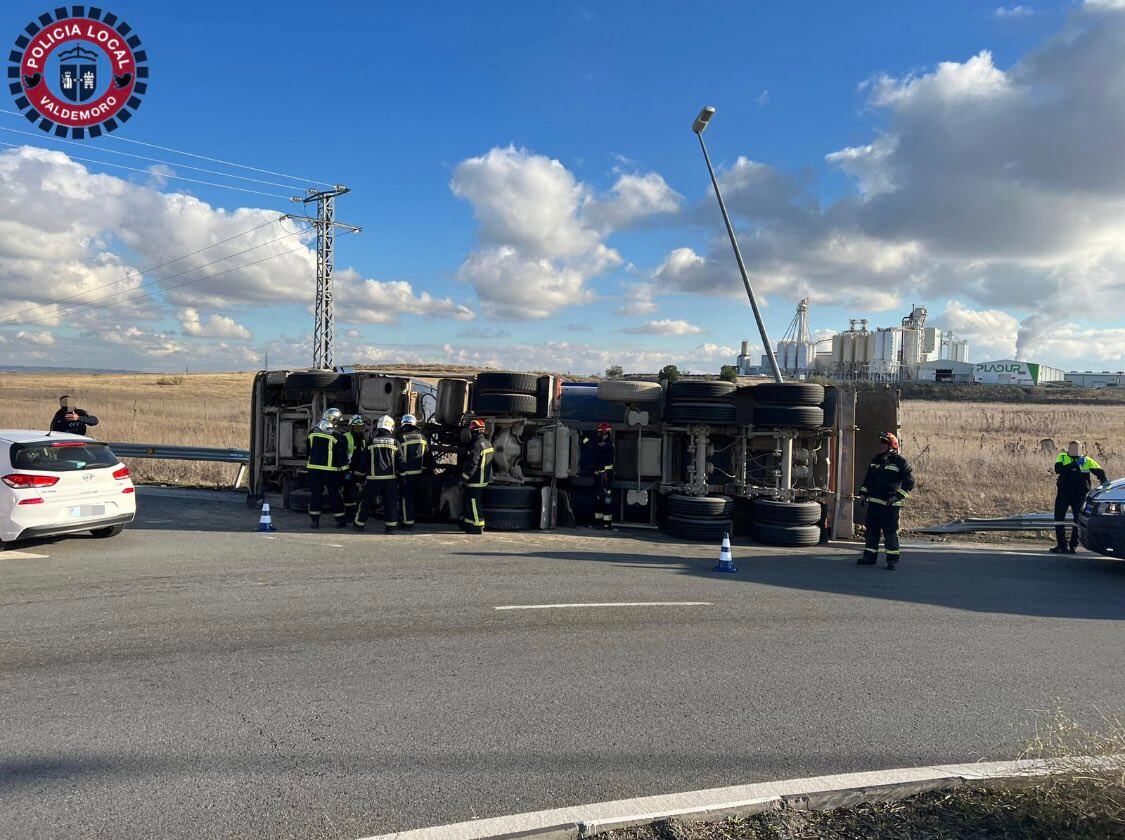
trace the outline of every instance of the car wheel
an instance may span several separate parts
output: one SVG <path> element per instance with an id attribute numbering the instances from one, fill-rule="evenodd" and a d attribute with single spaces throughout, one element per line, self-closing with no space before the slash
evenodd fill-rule
<path id="1" fill-rule="evenodd" d="M 760 498 L 751 500 L 751 509 L 754 522 L 784 525 L 815 525 L 820 522 L 822 511 L 821 504 L 814 502 L 786 502 Z"/>
<path id="2" fill-rule="evenodd" d="M 93 537 L 98 538 L 107 538 L 114 537 L 120 534 L 124 528 L 124 524 L 118 524 L 109 527 L 97 529 L 92 529 L 90 532 Z"/>
<path id="3" fill-rule="evenodd" d="M 658 383 L 642 381 L 618 380 L 604 380 L 597 385 L 597 397 L 603 401 L 621 403 L 642 403 L 659 401 L 663 392 L 662 386 Z"/>
<path id="4" fill-rule="evenodd" d="M 821 529 L 814 525 L 782 525 L 756 522 L 751 525 L 751 535 L 755 541 L 771 545 L 791 547 L 803 547 L 817 545 L 821 538 Z"/>
<path id="5" fill-rule="evenodd" d="M 753 410 L 753 425 L 757 427 L 780 428 L 818 429 L 823 425 L 824 419 L 823 408 L 811 406 L 789 406 L 756 404 Z"/>
<path id="6" fill-rule="evenodd" d="M 510 393 L 478 392 L 474 391 L 472 405 L 474 413 L 487 416 L 496 415 L 511 415 L 534 416 L 537 411 L 537 400 L 534 395 Z"/>
<path id="7" fill-rule="evenodd" d="M 474 384 L 474 391 L 478 393 L 491 393 L 536 395 L 538 387 L 538 377 L 533 374 L 510 372 L 482 372 L 477 375 Z"/>

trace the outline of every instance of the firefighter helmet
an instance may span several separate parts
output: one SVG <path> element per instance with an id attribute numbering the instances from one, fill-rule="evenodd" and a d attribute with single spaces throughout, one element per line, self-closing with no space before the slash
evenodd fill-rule
<path id="1" fill-rule="evenodd" d="M 879 442 L 888 444 L 889 448 L 892 450 L 897 451 L 900 447 L 898 439 L 896 435 L 890 432 L 885 432 L 879 436 Z"/>
<path id="2" fill-rule="evenodd" d="M 343 418 L 343 413 L 337 408 L 333 407 L 326 410 L 322 416 L 322 420 L 325 421 L 334 426 L 342 422 Z"/>
<path id="3" fill-rule="evenodd" d="M 363 416 L 359 414 L 355 414 L 350 417 L 349 421 L 349 425 L 353 427 L 359 426 L 363 426 L 365 424 L 365 420 Z"/>
<path id="4" fill-rule="evenodd" d="M 468 429 L 472 432 L 478 431 L 483 432 L 485 429 L 485 425 L 484 421 L 478 418 L 474 418 L 468 422 Z"/>
<path id="5" fill-rule="evenodd" d="M 609 423 L 603 422 L 599 422 L 596 427 L 596 431 L 599 433 L 609 433 L 612 427 Z"/>
<path id="6" fill-rule="evenodd" d="M 380 431 L 393 431 L 395 427 L 395 422 L 390 416 L 384 415 L 378 420 L 377 429 Z"/>
<path id="7" fill-rule="evenodd" d="M 416 426 L 416 417 L 412 414 L 404 414 L 401 419 L 401 426 Z"/>

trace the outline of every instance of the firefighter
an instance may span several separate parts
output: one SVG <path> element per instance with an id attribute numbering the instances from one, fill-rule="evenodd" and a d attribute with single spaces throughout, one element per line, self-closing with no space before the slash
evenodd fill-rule
<path id="1" fill-rule="evenodd" d="M 401 508 L 401 526 L 404 531 L 413 530 L 415 522 L 415 511 L 418 488 L 424 468 L 428 446 L 426 439 L 416 427 L 416 417 L 411 414 L 404 414 L 401 421 L 402 439 L 399 445 L 399 465 Z"/>
<path id="2" fill-rule="evenodd" d="M 879 545 L 881 534 L 885 542 L 886 564 L 887 570 L 895 570 L 901 557 L 898 530 L 901 505 L 916 485 L 911 467 L 899 452 L 899 441 L 893 433 L 887 432 L 879 436 L 879 452 L 871 461 L 859 493 L 867 507 L 866 520 L 866 546 L 861 558 L 856 562 L 860 565 L 874 565 L 877 561 Z"/>
<path id="3" fill-rule="evenodd" d="M 393 535 L 397 531 L 399 506 L 398 489 L 398 446 L 394 437 L 394 420 L 387 415 L 379 419 L 375 434 L 368 445 L 363 449 L 352 470 L 364 479 L 363 492 L 355 515 L 354 526 L 357 531 L 364 530 L 366 520 L 377 497 L 382 499 L 385 533 Z"/>
<path id="4" fill-rule="evenodd" d="M 1107 475 L 1098 462 L 1092 458 L 1083 454 L 1081 441 L 1071 440 L 1066 450 L 1057 456 L 1053 469 L 1057 475 L 1057 489 L 1054 507 L 1054 518 L 1056 522 L 1063 521 L 1069 509 L 1076 521 L 1081 507 L 1090 488 L 1090 475 L 1094 475 L 1103 483 L 1107 481 Z M 1072 526 L 1068 547 L 1066 539 L 1066 526 L 1057 524 L 1055 528 L 1057 544 L 1049 550 L 1053 553 L 1076 553 L 1078 541 L 1077 526 Z"/>
<path id="5" fill-rule="evenodd" d="M 348 421 L 348 428 L 342 435 L 347 448 L 348 466 L 343 472 L 343 480 L 342 493 L 346 519 L 353 520 L 359 497 L 361 481 L 350 468 L 357 456 L 366 445 L 364 433 L 365 420 L 362 415 L 357 414 L 351 416 Z"/>
<path id="6" fill-rule="evenodd" d="M 612 531 L 613 524 L 612 491 L 611 484 L 615 453 L 610 424 L 603 422 L 597 424 L 595 439 L 583 438 L 583 444 L 590 446 L 592 451 L 592 462 L 595 484 L 594 526 Z"/>
<path id="7" fill-rule="evenodd" d="M 464 500 L 463 529 L 469 534 L 482 534 L 485 526 L 483 515 L 483 495 L 491 477 L 494 450 L 490 440 L 487 436 L 484 421 L 474 418 L 467 424 L 472 439 L 462 473 Z"/>
<path id="8" fill-rule="evenodd" d="M 337 408 L 329 408 L 307 438 L 306 484 L 310 492 L 309 512 L 311 528 L 319 528 L 323 497 L 327 493 L 329 505 L 335 515 L 337 527 L 347 526 L 341 496 L 343 476 L 341 469 L 346 469 L 348 464 L 346 445 L 342 437 L 336 430 L 335 424 L 343 417 Z"/>

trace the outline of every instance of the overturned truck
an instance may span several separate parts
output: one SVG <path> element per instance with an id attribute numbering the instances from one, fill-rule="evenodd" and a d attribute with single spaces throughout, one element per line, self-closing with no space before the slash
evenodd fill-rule
<path id="1" fill-rule="evenodd" d="M 613 479 L 614 522 L 620 527 L 660 529 L 680 538 L 715 541 L 725 533 L 746 534 L 763 543 L 792 546 L 813 545 L 831 536 L 851 537 L 855 463 L 871 453 L 856 451 L 855 432 L 865 413 L 879 430 L 897 428 L 897 398 L 894 392 L 859 394 L 849 388 L 800 382 L 764 382 L 740 386 L 718 380 L 684 379 L 671 383 L 626 379 L 590 383 L 564 382 L 557 376 L 489 371 L 471 375 L 342 369 L 327 371 L 264 371 L 254 379 L 251 410 L 250 501 L 280 492 L 285 507 L 298 511 L 308 507 L 304 465 L 307 433 L 328 407 L 366 417 L 368 434 L 382 415 L 414 414 L 433 454 L 418 500 L 418 516 L 433 521 L 457 521 L 461 510 L 460 467 L 467 452 L 469 419 L 483 419 L 495 451 L 492 483 L 484 496 L 484 517 L 491 530 L 550 529 L 560 525 L 587 524 L 593 520 L 595 482 L 585 439 L 599 422 L 610 423 L 616 451 Z"/>

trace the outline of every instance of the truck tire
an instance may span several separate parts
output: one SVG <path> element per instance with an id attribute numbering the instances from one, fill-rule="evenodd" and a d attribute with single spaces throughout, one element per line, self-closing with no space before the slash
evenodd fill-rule
<path id="1" fill-rule="evenodd" d="M 818 406 L 824 401 L 824 389 L 822 385 L 811 383 L 787 382 L 780 383 L 772 382 L 757 385 L 750 388 L 754 400 L 759 404 L 798 406 Z"/>
<path id="2" fill-rule="evenodd" d="M 732 498 L 725 496 L 712 496 L 696 497 L 677 494 L 668 495 L 667 503 L 668 511 L 670 515 L 686 518 L 703 519 L 730 519 L 733 512 L 734 503 Z"/>
<path id="3" fill-rule="evenodd" d="M 733 533 L 733 521 L 729 519 L 702 519 L 674 516 L 667 516 L 664 529 L 668 534 L 691 540 L 709 541 L 718 542 L 726 535 Z"/>
<path id="4" fill-rule="evenodd" d="M 666 422 L 674 424 L 687 425 L 706 425 L 710 424 L 721 425 L 731 425 L 736 423 L 736 414 L 733 403 L 706 402 L 681 402 L 670 405 L 665 414 Z"/>
<path id="5" fill-rule="evenodd" d="M 491 485 L 484 489 L 483 500 L 483 508 L 487 510 L 491 509 L 502 510 L 534 510 L 538 512 L 540 508 L 540 488 L 536 486 L 522 485 L 518 486 L 498 485 Z"/>
<path id="6" fill-rule="evenodd" d="M 329 370 L 311 370 L 309 371 L 295 371 L 288 374 L 285 380 L 284 389 L 287 395 L 308 391 L 347 391 L 352 388 L 351 375 Z"/>
<path id="7" fill-rule="evenodd" d="M 754 522 L 766 524 L 791 525 L 815 525 L 819 523 L 822 515 L 822 509 L 820 504 L 815 502 L 787 502 L 761 498 L 756 498 L 751 501 L 751 509 Z"/>
<path id="8" fill-rule="evenodd" d="M 540 521 L 540 513 L 538 508 L 534 509 L 516 510 L 504 508 L 494 508 L 484 507 L 482 511 L 486 530 L 501 531 L 518 531 L 538 529 Z"/>
<path id="9" fill-rule="evenodd" d="M 811 525 L 784 525 L 756 522 L 751 525 L 751 535 L 755 541 L 770 545 L 797 547 L 811 546 L 819 544 L 821 537 L 821 528 Z"/>
<path id="10" fill-rule="evenodd" d="M 530 417 L 535 415 L 537 411 L 537 399 L 534 394 L 504 393 L 484 392 L 474 391 L 472 402 L 473 413 L 486 416 L 495 415 L 517 415 Z"/>
<path id="11" fill-rule="evenodd" d="M 309 508 L 311 497 L 310 491 L 305 488 L 297 488 L 290 490 L 283 505 L 288 510 L 296 512 L 307 512 Z"/>
<path id="12" fill-rule="evenodd" d="M 818 406 L 788 406 L 755 404 L 753 411 L 753 425 L 757 427 L 781 428 L 817 429 L 823 426 L 824 420 L 824 410 Z"/>
<path id="13" fill-rule="evenodd" d="M 474 392 L 481 393 L 523 394 L 534 396 L 537 394 L 538 377 L 534 374 L 511 372 L 482 372 L 477 375 L 474 384 Z"/>
<path id="14" fill-rule="evenodd" d="M 639 381 L 619 380 L 604 380 L 598 384 L 597 391 L 598 398 L 604 401 L 626 403 L 638 403 L 658 401 L 662 397 L 663 389 L 659 383 Z"/>
<path id="15" fill-rule="evenodd" d="M 736 390 L 735 384 L 726 381 L 708 380 L 681 380 L 668 384 L 668 398 L 670 403 L 690 401 L 694 402 L 726 399 Z"/>

